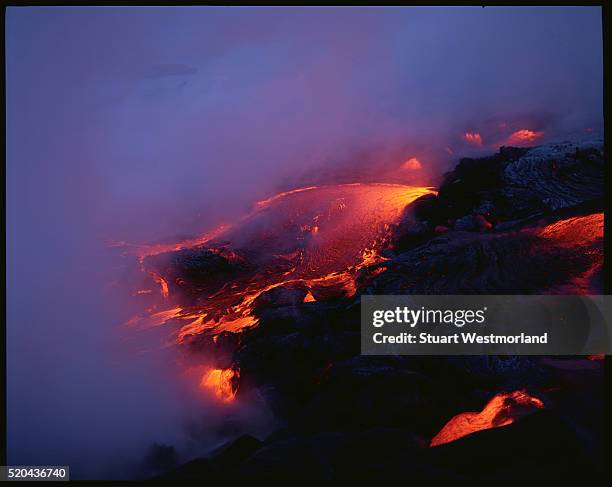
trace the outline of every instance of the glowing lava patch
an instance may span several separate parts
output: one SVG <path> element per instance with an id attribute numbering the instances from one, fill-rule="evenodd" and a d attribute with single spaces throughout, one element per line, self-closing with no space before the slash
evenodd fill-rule
<path id="1" fill-rule="evenodd" d="M 223 331 L 236 332 L 258 323 L 253 314 L 253 304 L 260 295 L 279 286 L 298 286 L 307 290 L 305 302 L 337 297 L 349 297 L 355 293 L 355 276 L 362 267 L 385 260 L 380 254 L 392 232 L 393 225 L 399 222 L 407 205 L 421 196 L 434 193 L 431 188 L 392 184 L 370 184 L 354 183 L 329 186 L 309 187 L 284 192 L 257 203 L 253 212 L 221 232 L 212 232 L 205 237 L 162 247 L 144 246 L 139 257 L 143 270 L 153 276 L 161 288 L 164 299 L 171 295 L 167 282 L 173 279 L 160 275 L 168 269 L 147 268 L 149 256 L 182 249 L 199 247 L 205 240 L 207 249 L 224 248 L 223 255 L 248 255 L 250 271 L 211 295 L 201 295 L 193 305 L 182 305 L 180 309 L 169 310 L 167 315 L 158 312 L 152 316 L 152 326 L 158 325 L 164 317 L 180 325 L 176 342 L 181 343 L 190 337 L 204 332 L 215 335 Z M 148 321 L 144 317 L 140 325 Z"/>
<path id="2" fill-rule="evenodd" d="M 530 144 L 541 138 L 545 134 L 540 131 L 534 131 L 526 129 L 521 129 L 511 134 L 505 143 L 505 145 L 514 146 L 519 146 L 523 145 Z"/>
<path id="3" fill-rule="evenodd" d="M 525 391 L 520 390 L 509 393 L 501 393 L 494 396 L 480 412 L 467 412 L 456 415 L 451 419 L 431 441 L 430 446 L 432 447 L 451 442 L 475 432 L 507 425 L 536 410 L 544 408 L 544 403 L 539 399 L 530 395 Z"/>
<path id="4" fill-rule="evenodd" d="M 544 227 L 536 234 L 541 238 L 553 241 L 558 245 L 571 246 L 583 246 L 591 244 L 596 241 L 604 238 L 604 213 L 594 213 L 586 216 L 572 217 L 555 222 Z"/>
<path id="5" fill-rule="evenodd" d="M 200 383 L 200 387 L 211 392 L 218 400 L 224 403 L 230 403 L 234 401 L 237 391 L 237 380 L 239 377 L 239 371 L 232 369 L 210 369 L 203 375 Z"/>

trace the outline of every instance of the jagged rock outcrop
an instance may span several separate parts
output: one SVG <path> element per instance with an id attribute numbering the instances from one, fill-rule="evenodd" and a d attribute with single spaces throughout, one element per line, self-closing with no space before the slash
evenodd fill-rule
<path id="1" fill-rule="evenodd" d="M 502 222 L 541 215 L 552 211 L 587 203 L 602 203 L 603 193 L 603 170 L 604 164 L 602 139 L 595 138 L 576 143 L 554 143 L 529 149 L 504 147 L 492 156 L 477 159 L 463 158 L 453 171 L 446 174 L 437 197 L 421 198 L 414 206 L 414 213 L 418 221 L 427 221 L 433 229 L 436 225 L 453 226 L 458 230 L 484 230 L 488 226 L 472 223 L 472 217 L 482 217 L 493 226 Z"/>

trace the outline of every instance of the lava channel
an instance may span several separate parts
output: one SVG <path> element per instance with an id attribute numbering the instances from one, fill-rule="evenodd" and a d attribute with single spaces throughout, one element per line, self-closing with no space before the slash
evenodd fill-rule
<path id="1" fill-rule="evenodd" d="M 196 239 L 164 245 L 141 246 L 131 250 L 138 256 L 142 271 L 154 277 L 160 288 L 160 301 L 150 308 L 156 312 L 130 320 L 142 327 L 172 323 L 178 325 L 176 341 L 181 343 L 203 333 L 215 336 L 224 331 L 236 332 L 257 324 L 257 319 L 253 312 L 255 301 L 265 292 L 281 286 L 303 289 L 304 302 L 351 296 L 355 293 L 355 275 L 365 266 L 385 260 L 381 253 L 390 238 L 393 226 L 399 222 L 406 207 L 420 196 L 435 193 L 432 188 L 380 183 L 376 184 L 355 183 L 325 186 L 312 186 L 282 193 L 257 203 L 252 212 L 234 224 L 222 227 Z M 176 265 L 177 257 L 185 256 L 185 252 L 203 252 L 229 266 L 242 266 L 239 275 L 211 283 L 215 279 L 204 276 L 196 282 L 180 273 Z"/>

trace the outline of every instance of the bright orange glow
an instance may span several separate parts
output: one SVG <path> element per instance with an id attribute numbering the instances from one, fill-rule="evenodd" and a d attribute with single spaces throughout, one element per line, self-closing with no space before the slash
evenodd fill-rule
<path id="1" fill-rule="evenodd" d="M 234 401 L 237 391 L 237 380 L 239 377 L 239 371 L 232 369 L 209 369 L 202 377 L 200 384 L 201 388 L 208 390 L 213 393 L 218 400 L 224 403 L 230 403 Z"/>
<path id="2" fill-rule="evenodd" d="M 465 140 L 469 143 L 476 146 L 482 146 L 483 142 L 480 133 L 470 133 L 468 132 L 463 135 L 464 140 Z"/>
<path id="3" fill-rule="evenodd" d="M 402 164 L 400 168 L 401 170 L 410 171 L 421 170 L 422 166 L 420 162 L 417 158 L 414 157 L 407 160 Z"/>
<path id="4" fill-rule="evenodd" d="M 164 279 L 158 274 L 154 272 L 150 271 L 149 272 L 149 273 L 153 279 L 160 287 L 160 291 L 163 298 L 168 298 L 169 294 L 169 289 L 167 281 Z"/>
<path id="5" fill-rule="evenodd" d="M 279 286 L 301 284 L 310 290 L 305 298 L 306 302 L 341 296 L 350 297 L 356 292 L 355 277 L 361 268 L 386 260 L 379 254 L 406 206 L 422 195 L 436 193 L 430 188 L 391 184 L 370 184 L 352 183 L 329 186 L 301 188 L 285 192 L 259 202 L 253 212 L 222 232 L 214 232 L 215 237 L 208 236 L 206 241 L 213 243 L 216 237 L 230 242 L 237 237 L 243 238 L 246 232 L 256 245 L 272 231 L 273 225 L 284 235 L 287 227 L 300 220 L 299 230 L 283 247 L 283 255 L 269 254 L 277 259 L 282 259 L 282 267 L 264 268 L 255 274 L 229 283 L 213 295 L 201 297 L 196 306 L 172 308 L 138 320 L 139 327 L 157 326 L 171 322 L 179 325 L 176 338 L 180 344 L 193 335 L 208 333 L 213 336 L 223 331 L 236 332 L 258 324 L 253 312 L 254 301 L 264 293 Z M 158 247 L 143 247 L 138 253 L 143 271 L 150 273 L 160 285 L 163 297 L 168 297 L 168 283 L 154 270 L 146 269 L 145 257 L 162 250 Z M 203 237 L 199 239 L 165 246 L 170 250 L 188 248 L 195 242 L 205 241 Z"/>
<path id="6" fill-rule="evenodd" d="M 264 208 L 268 206 L 273 202 L 284 197 L 303 192 L 313 190 L 319 188 L 316 186 L 310 186 L 308 187 L 300 188 L 280 193 L 269 198 L 258 202 L 255 205 L 256 208 Z"/>
<path id="7" fill-rule="evenodd" d="M 308 292 L 304 298 L 303 302 L 314 302 L 316 301 L 311 291 L 308 291 Z"/>
<path id="8" fill-rule="evenodd" d="M 595 213 L 585 216 L 573 217 L 558 221 L 546 226 L 537 232 L 538 237 L 553 241 L 557 244 L 568 246 L 582 246 L 603 238 L 604 234 L 604 213 Z"/>
<path id="9" fill-rule="evenodd" d="M 137 330 L 164 325 L 171 327 L 174 344 L 182 345 L 198 335 L 208 335 L 214 342 L 221 332 L 238 332 L 257 325 L 258 319 L 255 313 L 256 300 L 263 294 L 280 286 L 308 288 L 303 303 L 353 296 L 356 291 L 356 278 L 364 267 L 387 260 L 380 254 L 390 241 L 394 227 L 400 220 L 407 205 L 422 196 L 436 193 L 432 188 L 383 183 L 375 184 L 352 183 L 317 187 L 313 186 L 284 192 L 257 203 L 254 210 L 230 226 L 220 227 L 198 238 L 170 244 L 132 247 L 131 251 L 137 258 L 142 272 L 151 276 L 161 289 L 160 301 L 149 307 L 144 315 L 131 318 L 125 325 Z M 211 294 L 199 292 L 198 299 L 186 304 L 185 295 L 171 295 L 169 284 L 183 279 L 165 266 L 164 259 L 152 259 L 148 257 L 185 249 L 206 249 L 240 265 L 245 260 L 239 250 L 231 250 L 233 242 L 251 250 L 258 265 L 248 265 L 239 277 L 230 280 Z M 209 369 L 202 375 L 198 371 L 199 386 L 224 404 L 235 401 L 240 371 L 233 369 Z M 181 287 L 189 285 L 183 281 Z"/>
<path id="10" fill-rule="evenodd" d="M 523 390 L 507 393 L 501 393 L 494 396 L 480 412 L 467 412 L 456 415 L 451 419 L 431 441 L 430 446 L 436 446 L 451 442 L 475 432 L 507 425 L 535 410 L 544 408 L 544 403 L 539 399 L 528 394 Z"/>
<path id="11" fill-rule="evenodd" d="M 511 134 L 505 143 L 505 145 L 518 145 L 529 144 L 533 142 L 542 137 L 544 133 L 540 131 L 534 131 L 526 129 L 521 129 Z"/>

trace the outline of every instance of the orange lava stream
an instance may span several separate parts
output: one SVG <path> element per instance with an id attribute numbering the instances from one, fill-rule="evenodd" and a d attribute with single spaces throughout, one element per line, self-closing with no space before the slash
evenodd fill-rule
<path id="1" fill-rule="evenodd" d="M 150 274 L 160 286 L 162 297 L 167 298 L 169 294 L 167 281 L 155 270 L 146 268 L 146 257 L 162 253 L 201 246 L 206 243 L 213 246 L 216 237 L 232 242 L 247 238 L 246 248 L 255 248 L 266 258 L 276 263 L 270 267 L 263 266 L 262 270 L 248 278 L 230 282 L 212 296 L 202 296 L 196 305 L 174 307 L 145 317 L 133 318 L 129 323 L 140 328 L 172 323 L 178 325 L 176 340 L 180 344 L 193 335 L 204 333 L 215 335 L 223 331 L 235 332 L 257 324 L 257 319 L 253 314 L 253 302 L 265 292 L 282 285 L 298 286 L 308 290 L 304 302 L 316 301 L 327 293 L 348 297 L 355 293 L 355 276 L 360 269 L 385 259 L 379 253 L 394 224 L 398 222 L 405 207 L 421 196 L 435 192 L 430 188 L 383 183 L 377 184 L 350 183 L 331 186 L 312 186 L 284 192 L 257 203 L 254 211 L 233 225 L 218 229 L 199 238 L 172 244 L 138 247 L 133 252 L 138 257 L 142 270 Z M 277 243 L 288 234 L 289 242 Z M 275 244 L 283 251 L 275 253 Z M 286 263 L 279 269 L 279 260 Z M 294 249 L 287 252 L 287 246 Z"/>
<path id="2" fill-rule="evenodd" d="M 430 442 L 431 447 L 451 442 L 477 431 L 505 426 L 538 409 L 544 409 L 543 401 L 528 394 L 523 389 L 509 393 L 501 393 L 494 396 L 480 412 L 467 412 L 458 414 L 451 419 Z"/>
<path id="3" fill-rule="evenodd" d="M 518 146 L 532 143 L 541 138 L 545 134 L 540 131 L 534 131 L 526 129 L 522 129 L 517 131 L 516 131 L 510 135 L 504 145 Z"/>
<path id="4" fill-rule="evenodd" d="M 239 377 L 239 371 L 232 369 L 210 369 L 201 377 L 200 387 L 213 393 L 218 400 L 224 403 L 230 403 L 234 401 L 237 391 L 237 381 Z"/>

